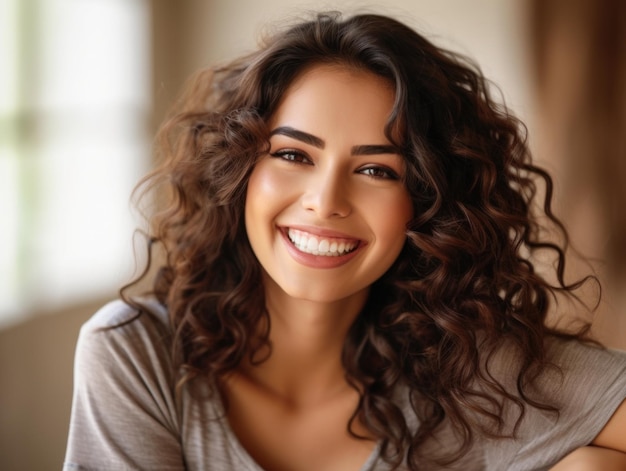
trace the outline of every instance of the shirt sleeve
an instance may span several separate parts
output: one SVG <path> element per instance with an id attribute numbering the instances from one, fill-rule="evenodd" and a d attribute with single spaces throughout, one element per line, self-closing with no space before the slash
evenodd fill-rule
<path id="1" fill-rule="evenodd" d="M 174 378 L 169 357 L 168 337 L 163 319 L 159 320 L 157 315 L 145 312 L 138 317 L 136 311 L 120 300 L 106 306 L 93 316 L 81 329 L 76 349 L 74 373 L 74 391 L 69 434 L 64 467 L 66 471 L 79 469 L 102 470 L 146 469 L 181 470 L 185 468 L 181 447 L 175 395 L 173 391 Z"/>
<path id="2" fill-rule="evenodd" d="M 589 445 L 600 432 L 626 397 L 626 352 L 599 348 L 574 341 L 555 340 L 548 345 L 548 352 L 557 369 L 548 369 L 538 382 L 539 399 L 543 402 L 557 406 L 559 410 L 558 414 L 528 406 L 517 431 L 515 439 L 494 441 L 488 449 L 488 462 L 499 465 L 490 469 L 527 470 L 547 470 L 571 451 L 582 446 Z"/>

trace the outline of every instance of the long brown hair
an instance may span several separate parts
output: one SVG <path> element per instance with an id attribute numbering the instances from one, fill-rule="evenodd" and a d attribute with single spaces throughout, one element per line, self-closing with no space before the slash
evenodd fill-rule
<path id="1" fill-rule="evenodd" d="M 502 414 L 505 402 L 557 411 L 528 392 L 533 380 L 548 363 L 543 340 L 548 335 L 569 336 L 545 325 L 553 293 L 570 293 L 578 286 L 564 283 L 564 246 L 544 238 L 535 213 L 540 209 L 547 224 L 566 234 L 551 209 L 551 177 L 531 162 L 523 125 L 491 97 L 491 88 L 478 69 L 465 58 L 438 48 L 399 21 L 376 15 L 359 15 L 344 19 L 338 14 L 322 14 L 268 38 L 259 51 L 225 65 L 201 71 L 187 88 L 177 110 L 159 131 L 159 148 L 164 163 L 146 180 L 164 199 L 164 209 L 153 218 L 151 240 L 166 254 L 152 282 L 151 293 L 168 309 L 174 329 L 177 360 L 183 371 L 182 383 L 207 377 L 218 380 L 267 343 L 267 329 L 259 335 L 258 328 L 267 317 L 259 265 L 247 239 L 243 218 L 246 183 L 258 157 L 268 150 L 268 130 L 265 124 L 293 79 L 310 65 L 328 63 L 349 65 L 381 76 L 395 87 L 395 104 L 386 129 L 388 138 L 402 150 L 407 166 L 406 186 L 412 198 L 415 216 L 408 226 L 406 244 L 396 263 L 372 286 L 369 301 L 347 336 L 342 357 L 348 379 L 362 395 L 348 428 L 357 417 L 381 443 L 383 456 L 397 466 L 404 458 L 410 469 L 417 470 L 421 447 L 447 420 L 460 438 L 458 450 L 449 450 L 449 460 L 459 457 L 479 435 L 505 435 Z M 513 391 L 484 370 L 483 365 L 500 350 L 503 341 L 513 344 L 519 357 L 518 371 L 511 371 Z M 392 395 L 401 387 L 408 387 L 411 404 L 420 421 L 419 430 L 412 430 Z M 552 253 L 556 262 L 553 284 L 537 273 L 531 256 L 540 250 Z"/>

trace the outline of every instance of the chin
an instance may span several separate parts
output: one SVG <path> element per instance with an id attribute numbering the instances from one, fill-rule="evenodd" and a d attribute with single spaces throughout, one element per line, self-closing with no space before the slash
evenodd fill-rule
<path id="1" fill-rule="evenodd" d="M 313 287 L 309 285 L 305 287 L 284 286 L 283 290 L 286 295 L 293 300 L 297 300 L 320 304 L 330 304 L 356 299 L 362 296 L 365 298 L 367 294 L 368 289 L 353 290 L 337 289 L 337 286 L 325 286 Z"/>

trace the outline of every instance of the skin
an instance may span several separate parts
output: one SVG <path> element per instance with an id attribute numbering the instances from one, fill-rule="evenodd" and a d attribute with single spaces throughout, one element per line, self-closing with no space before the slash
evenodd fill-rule
<path id="1" fill-rule="evenodd" d="M 578 449 L 568 455 L 550 470 L 553 471 L 622 471 L 626 469 L 626 453 L 607 448 L 592 446 L 587 446 Z"/>
<path id="2" fill-rule="evenodd" d="M 592 444 L 598 447 L 606 448 L 626 453 L 626 399 L 616 411 L 603 429 L 594 440 Z"/>
<path id="3" fill-rule="evenodd" d="M 272 131 L 270 152 L 257 163 L 248 182 L 245 215 L 247 232 L 252 247 L 262 267 L 267 307 L 271 325 L 271 355 L 262 364 L 245 363 L 222 384 L 228 403 L 229 424 L 250 456 L 265 469 L 303 471 L 324 469 L 347 471 L 360 469 L 375 448 L 374 440 L 358 440 L 349 435 L 345 427 L 358 403 L 358 392 L 347 384 L 340 358 L 346 334 L 364 305 L 371 285 L 392 265 L 404 245 L 406 224 L 412 216 L 412 203 L 401 179 L 405 168 L 402 160 L 383 133 L 395 96 L 389 84 L 370 73 L 337 66 L 313 66 L 299 76 L 288 89 L 269 124 Z M 623 438 L 626 434 L 626 406 L 622 406 L 593 443 L 598 447 L 587 447 L 568 456 L 553 469 L 557 471 L 590 469 L 597 464 L 619 466 L 626 455 L 606 448 L 626 451 Z M 314 235 L 317 241 L 344 242 L 355 249 L 350 255 L 332 258 L 302 253 L 287 236 L 291 227 Z M 357 420 L 352 430 L 366 437 L 367 431 Z"/>

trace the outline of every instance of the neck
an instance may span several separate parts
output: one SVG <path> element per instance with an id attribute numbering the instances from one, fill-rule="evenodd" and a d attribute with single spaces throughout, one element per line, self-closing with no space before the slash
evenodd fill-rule
<path id="1" fill-rule="evenodd" d="M 323 397 L 344 391 L 348 387 L 341 359 L 343 347 L 349 330 L 356 318 L 362 310 L 367 298 L 367 292 L 362 292 L 348 298 L 326 303 L 292 298 L 279 290 L 266 289 L 266 304 L 271 326 L 270 335 L 271 355 L 259 365 L 245 364 L 241 370 L 244 375 L 270 393 L 294 402 L 309 402 L 323 399 Z"/>

